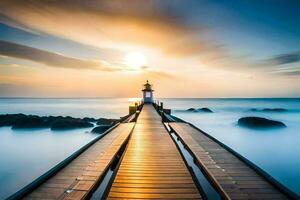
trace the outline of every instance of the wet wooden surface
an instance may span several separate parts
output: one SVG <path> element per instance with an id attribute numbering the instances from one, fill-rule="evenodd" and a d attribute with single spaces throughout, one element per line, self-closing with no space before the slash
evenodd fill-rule
<path id="1" fill-rule="evenodd" d="M 23 198 L 26 199 L 80 199 L 84 198 L 89 191 L 94 185 L 101 176 L 112 160 L 114 156 L 120 147 L 129 136 L 134 126 L 134 123 L 122 123 L 90 147 L 60 171 L 51 178 L 46 181 L 32 192 Z"/>
<path id="2" fill-rule="evenodd" d="M 172 140 L 169 134 L 165 129 L 161 121 L 161 117 L 157 114 L 152 105 L 144 105 L 134 129 L 118 171 L 108 195 L 108 199 L 202 199 L 189 171 L 186 166 L 175 144 Z"/>
<path id="3" fill-rule="evenodd" d="M 182 140 L 184 144 L 188 147 L 200 164 L 211 177 L 217 186 L 227 198 L 232 199 L 288 199 L 288 198 L 254 170 L 220 145 L 193 127 L 186 123 L 168 123 L 171 127 Z"/>

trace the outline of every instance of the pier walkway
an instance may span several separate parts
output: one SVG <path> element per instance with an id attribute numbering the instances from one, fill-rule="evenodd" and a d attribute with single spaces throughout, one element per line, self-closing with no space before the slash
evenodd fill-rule
<path id="1" fill-rule="evenodd" d="M 161 118 L 155 110 L 153 106 L 145 104 L 136 123 L 135 127 L 127 147 L 125 154 L 108 195 L 108 199 L 201 199 L 199 192 L 188 169 L 175 144 L 161 122 Z"/>
<path id="2" fill-rule="evenodd" d="M 23 198 L 26 199 L 34 200 L 41 199 L 50 200 L 63 199 L 81 199 L 85 198 L 93 187 L 102 177 L 112 161 L 118 150 L 121 146 L 128 138 L 134 126 L 134 123 L 121 123 L 120 125 L 107 134 L 81 154 L 61 170 L 30 193 Z"/>
<path id="3" fill-rule="evenodd" d="M 214 141 L 203 133 L 186 123 L 169 123 L 169 125 L 192 153 L 199 164 L 224 198 L 229 199 L 269 199 L 290 199 L 275 187 L 246 163 L 242 161 L 236 156 Z"/>

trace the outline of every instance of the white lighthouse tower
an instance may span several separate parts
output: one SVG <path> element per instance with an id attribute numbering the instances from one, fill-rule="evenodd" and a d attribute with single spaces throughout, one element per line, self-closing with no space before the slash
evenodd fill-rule
<path id="1" fill-rule="evenodd" d="M 153 93 L 154 89 L 153 91 L 152 86 L 153 85 L 149 84 L 148 79 L 145 85 L 144 83 L 144 89 L 142 90 L 143 94 L 143 99 L 144 103 L 153 103 Z"/>

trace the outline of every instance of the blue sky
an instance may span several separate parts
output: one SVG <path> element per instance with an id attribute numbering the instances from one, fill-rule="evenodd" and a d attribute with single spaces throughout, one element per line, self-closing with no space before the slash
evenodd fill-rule
<path id="1" fill-rule="evenodd" d="M 239 0 L 165 1 L 142 1 L 133 0 L 131 5 L 122 0 L 108 1 L 48 1 L 34 0 L 29 3 L 17 0 L 5 0 L 0 3 L 0 96 L 125 96 L 138 96 L 140 86 L 146 78 L 157 84 L 159 96 L 188 97 L 299 97 L 300 65 L 300 1 L 292 0 Z M 143 55 L 143 61 L 139 67 L 129 66 L 126 58 L 133 52 Z M 169 84 L 176 85 L 177 90 L 169 90 Z M 110 81 L 110 88 L 102 83 Z M 119 84 L 126 86 L 127 89 L 120 89 Z M 73 87 L 79 82 L 81 87 Z"/>

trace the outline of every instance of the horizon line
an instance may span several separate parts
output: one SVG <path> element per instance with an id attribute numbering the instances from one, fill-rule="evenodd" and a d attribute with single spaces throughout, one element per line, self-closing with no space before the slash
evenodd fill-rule
<path id="1" fill-rule="evenodd" d="M 141 98 L 142 100 L 142 97 L 32 97 L 14 96 L 5 96 L 1 97 L 0 95 L 0 99 L 124 99 L 137 98 Z M 300 99 L 300 97 L 158 97 L 155 99 Z"/>

